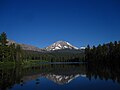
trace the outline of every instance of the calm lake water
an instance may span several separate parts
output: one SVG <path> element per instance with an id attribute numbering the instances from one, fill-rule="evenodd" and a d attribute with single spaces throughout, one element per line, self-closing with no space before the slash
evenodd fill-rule
<path id="1" fill-rule="evenodd" d="M 120 66 L 114 65 L 115 66 L 107 65 L 109 66 L 103 65 L 88 65 L 86 62 L 85 64 L 79 63 L 80 64 L 75 63 L 73 64 L 69 63 L 69 64 L 58 63 L 56 64 L 41 64 L 38 66 L 30 66 L 32 67 L 24 66 L 20 67 L 17 66 L 0 68 L 0 90 L 120 90 Z"/>

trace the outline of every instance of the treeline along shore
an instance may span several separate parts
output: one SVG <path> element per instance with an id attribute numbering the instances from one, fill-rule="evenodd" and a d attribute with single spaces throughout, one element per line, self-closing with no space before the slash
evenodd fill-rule
<path id="1" fill-rule="evenodd" d="M 53 52 L 49 52 L 45 51 L 46 52 L 42 52 L 23 50 L 19 44 L 13 43 L 12 42 L 9 46 L 7 36 L 5 32 L 4 32 L 0 34 L 0 63 L 8 62 L 21 63 L 27 62 L 32 60 L 32 62 L 37 61 L 42 62 L 40 61 L 45 62 L 80 62 L 97 63 L 120 63 L 120 41 L 111 42 L 106 44 L 101 45 L 100 43 L 98 46 L 96 46 L 90 47 L 89 44 L 86 48 L 86 49 L 78 53 L 74 52 L 74 50 L 69 52 L 68 51 L 66 52 L 57 51 Z"/>

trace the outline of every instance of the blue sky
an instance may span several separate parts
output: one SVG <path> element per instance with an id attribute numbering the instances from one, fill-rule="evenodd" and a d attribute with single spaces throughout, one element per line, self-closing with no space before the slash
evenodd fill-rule
<path id="1" fill-rule="evenodd" d="M 78 47 L 85 46 L 88 44 L 93 45 L 98 45 L 100 42 L 101 44 L 116 40 L 120 40 L 120 0 L 0 0 L 0 33 L 4 31 L 5 32 L 7 33 L 9 39 L 15 40 L 16 42 L 29 44 L 43 48 L 59 40 L 65 40 Z"/>

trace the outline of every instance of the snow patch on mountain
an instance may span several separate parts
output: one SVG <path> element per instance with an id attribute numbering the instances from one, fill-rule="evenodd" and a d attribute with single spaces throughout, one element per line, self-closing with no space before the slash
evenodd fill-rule
<path id="1" fill-rule="evenodd" d="M 87 47 L 80 47 L 80 49 L 84 49 L 83 50 Z"/>
<path id="2" fill-rule="evenodd" d="M 77 51 L 78 48 L 65 41 L 58 41 L 53 44 L 45 48 L 47 51 L 51 51 L 63 49 L 76 49 Z"/>

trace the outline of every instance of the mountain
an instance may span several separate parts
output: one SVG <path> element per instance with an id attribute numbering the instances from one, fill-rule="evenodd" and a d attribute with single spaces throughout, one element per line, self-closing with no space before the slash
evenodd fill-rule
<path id="1" fill-rule="evenodd" d="M 60 85 L 62 85 L 70 83 L 70 82 L 78 77 L 86 77 L 86 75 L 81 75 L 83 74 L 79 75 L 81 74 L 71 75 L 57 75 L 53 74 L 49 74 L 43 77 L 47 78 L 52 81 Z"/>
<path id="2" fill-rule="evenodd" d="M 15 41 L 11 40 L 7 40 L 8 44 L 7 42 L 7 45 L 13 44 L 17 44 Z"/>
<path id="3" fill-rule="evenodd" d="M 48 79 L 49 80 L 50 80 L 56 83 L 57 84 L 62 85 L 70 83 L 70 82 L 78 77 L 86 77 L 86 75 L 85 74 L 81 74 L 69 75 L 61 75 L 51 74 L 47 74 L 44 73 L 40 74 L 33 75 L 27 76 L 25 76 L 21 79 L 25 82 L 26 82 L 30 80 L 35 80 L 35 79 L 43 77 Z"/>
<path id="4" fill-rule="evenodd" d="M 13 44 L 14 43 L 16 45 L 20 45 L 21 46 L 23 50 L 27 50 L 41 52 L 51 51 L 64 52 L 78 52 L 83 50 L 84 48 L 85 50 L 85 47 L 81 47 L 80 49 L 76 47 L 65 41 L 58 41 L 49 46 L 45 48 L 40 48 L 30 45 L 18 43 L 12 40 L 8 40 L 8 44 L 7 45 Z"/>
<path id="5" fill-rule="evenodd" d="M 86 47 L 80 47 L 81 50 L 85 50 Z"/>
<path id="6" fill-rule="evenodd" d="M 77 50 L 80 49 L 76 47 L 65 41 L 58 41 L 49 46 L 45 48 L 47 51 L 51 51 L 58 50 L 68 49 L 72 50 L 73 49 Z"/>
<path id="7" fill-rule="evenodd" d="M 36 51 L 41 52 L 43 50 L 37 47 L 25 44 L 19 44 L 22 48 L 24 50 Z"/>
<path id="8" fill-rule="evenodd" d="M 12 40 L 7 40 L 8 42 L 7 46 L 8 45 L 12 44 L 19 45 L 20 45 L 23 50 L 25 50 L 36 51 L 40 52 L 44 50 L 37 47 L 30 45 L 18 43 Z"/>

